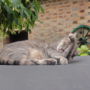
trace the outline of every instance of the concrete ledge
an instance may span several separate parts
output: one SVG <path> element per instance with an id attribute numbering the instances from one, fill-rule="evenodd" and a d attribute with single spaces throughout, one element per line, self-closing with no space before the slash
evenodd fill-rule
<path id="1" fill-rule="evenodd" d="M 48 66 L 4 66 L 6 65 L 0 66 L 0 90 L 90 90 L 90 57 L 88 56 L 86 57 L 76 57 L 72 63 L 68 65 L 64 65 Z"/>

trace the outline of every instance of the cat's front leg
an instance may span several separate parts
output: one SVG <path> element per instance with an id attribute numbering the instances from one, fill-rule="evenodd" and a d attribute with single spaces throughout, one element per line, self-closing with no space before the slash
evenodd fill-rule
<path id="1" fill-rule="evenodd" d="M 57 64 L 57 60 L 52 58 L 46 58 L 48 59 L 36 60 L 31 61 L 38 65 L 56 65 Z"/>
<path id="2" fill-rule="evenodd" d="M 57 64 L 60 65 L 64 65 L 68 64 L 68 59 L 62 56 L 59 56 L 58 60 L 57 58 Z"/>

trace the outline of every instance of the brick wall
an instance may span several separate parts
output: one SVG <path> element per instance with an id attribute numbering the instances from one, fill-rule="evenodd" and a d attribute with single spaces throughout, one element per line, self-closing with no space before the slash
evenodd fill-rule
<path id="1" fill-rule="evenodd" d="M 40 13 L 39 17 L 39 21 L 40 19 L 41 23 L 40 22 L 36 22 L 36 26 L 33 28 L 32 32 L 33 33 L 29 35 L 30 39 L 33 39 L 40 40 L 44 41 L 48 43 L 53 42 L 53 41 L 61 39 L 63 37 L 71 31 L 76 27 L 82 24 L 86 25 L 90 25 L 90 0 L 41 0 L 43 1 L 42 4 L 45 9 L 45 13 L 44 14 Z"/>

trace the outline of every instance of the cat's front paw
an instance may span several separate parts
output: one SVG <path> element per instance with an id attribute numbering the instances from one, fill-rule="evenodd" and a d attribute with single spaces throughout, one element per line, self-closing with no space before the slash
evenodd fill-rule
<path id="1" fill-rule="evenodd" d="M 57 64 L 57 60 L 56 59 L 50 58 L 51 59 L 46 59 L 47 65 L 56 65 Z"/>
<path id="2" fill-rule="evenodd" d="M 63 65 L 68 64 L 68 59 L 62 56 L 60 56 L 60 64 Z"/>

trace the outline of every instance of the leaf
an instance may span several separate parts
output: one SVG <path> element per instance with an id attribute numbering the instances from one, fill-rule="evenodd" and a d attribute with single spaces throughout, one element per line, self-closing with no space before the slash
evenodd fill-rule
<path id="1" fill-rule="evenodd" d="M 79 55 L 81 56 L 88 56 L 88 53 L 83 53 L 81 54 Z"/>
<path id="2" fill-rule="evenodd" d="M 12 3 L 14 7 L 16 7 L 20 5 L 21 4 L 21 0 L 12 0 Z"/>
<path id="3" fill-rule="evenodd" d="M 83 52 L 87 52 L 89 50 L 87 46 L 86 45 L 82 45 L 81 48 L 81 49 Z"/>

